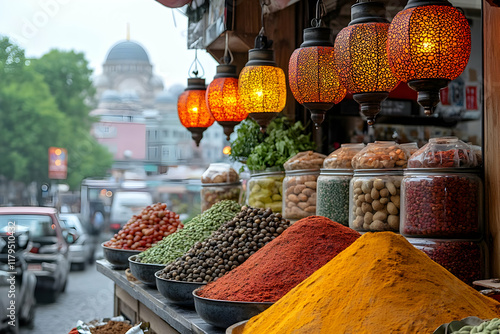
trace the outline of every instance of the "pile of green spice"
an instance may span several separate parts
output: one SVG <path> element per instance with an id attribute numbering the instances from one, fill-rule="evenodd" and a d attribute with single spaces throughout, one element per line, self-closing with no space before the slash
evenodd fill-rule
<path id="1" fill-rule="evenodd" d="M 230 220 L 240 212 L 241 206 L 233 201 L 225 200 L 215 204 L 209 209 L 205 211 L 201 214 L 194 217 L 191 221 L 186 224 L 184 228 L 164 238 L 152 247 L 141 253 L 138 260 L 143 263 L 163 264 L 167 264 L 173 261 L 188 251 L 193 245 L 206 239 L 224 223 Z"/>
<path id="2" fill-rule="evenodd" d="M 220 278 L 204 287 L 198 292 L 199 296 L 211 299 L 250 302 L 275 302 L 350 245 L 360 237 L 359 233 L 327 218 L 319 216 L 311 216 L 297 221 L 281 235 L 255 253 L 244 263 Z"/>

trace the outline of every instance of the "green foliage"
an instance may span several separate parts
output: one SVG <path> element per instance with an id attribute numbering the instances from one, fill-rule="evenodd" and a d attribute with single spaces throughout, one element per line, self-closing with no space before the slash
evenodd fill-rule
<path id="1" fill-rule="evenodd" d="M 241 126 L 237 131 L 238 138 L 231 144 L 231 158 L 234 160 L 238 159 L 242 162 L 246 157 L 246 163 L 248 168 L 253 171 L 276 167 L 283 170 L 283 164 L 290 158 L 301 151 L 314 150 L 315 146 L 314 142 L 310 139 L 310 135 L 304 133 L 305 128 L 300 121 L 293 123 L 285 117 L 277 117 L 269 125 L 265 135 L 260 133 L 259 126 L 253 121 L 248 119 L 243 122 L 248 122 L 249 126 Z M 236 155 L 234 152 L 235 144 L 237 144 Z"/>

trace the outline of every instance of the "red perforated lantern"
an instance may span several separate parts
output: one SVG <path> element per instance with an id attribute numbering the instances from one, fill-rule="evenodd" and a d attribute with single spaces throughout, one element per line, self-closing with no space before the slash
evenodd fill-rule
<path id="1" fill-rule="evenodd" d="M 462 73 L 468 62 L 471 49 L 471 37 L 470 28 L 466 18 L 462 13 L 445 0 L 426 1 L 410 0 L 404 10 L 398 13 L 394 18 L 389 29 L 387 46 L 389 63 L 394 74 L 401 80 L 407 82 L 409 86 L 418 92 L 418 102 L 424 107 L 426 115 L 432 114 L 439 100 L 439 90 Z"/>
<path id="2" fill-rule="evenodd" d="M 339 80 L 336 67 L 334 60 L 334 52 L 333 43 L 331 40 L 331 29 L 319 27 L 309 28 L 304 30 L 304 41 L 299 48 L 292 53 L 289 63 L 289 84 L 293 95 L 296 100 L 310 110 L 311 117 L 317 129 L 324 119 L 326 111 L 330 109 L 344 98 L 346 94 L 346 90 Z"/>
<path id="3" fill-rule="evenodd" d="M 192 137 L 195 141 L 197 146 L 198 146 L 206 129 L 213 124 L 215 120 L 209 111 L 206 102 L 206 94 L 205 79 L 199 78 L 188 78 L 188 85 L 184 92 L 179 96 L 177 105 L 178 111 L 178 115 L 182 125 L 186 127 L 192 134 Z"/>
<path id="4" fill-rule="evenodd" d="M 241 104 L 238 89 L 238 77 L 236 73 L 236 66 L 225 64 L 217 66 L 217 72 L 213 80 L 209 85 L 207 89 L 206 96 L 207 105 L 210 112 L 214 118 L 223 128 L 228 140 L 230 139 L 230 135 L 233 131 L 234 127 L 248 116 L 248 114 Z"/>
<path id="5" fill-rule="evenodd" d="M 395 88 L 398 82 L 391 70 L 388 63 L 386 46 L 389 23 L 385 18 L 385 6 L 379 2 L 361 2 L 354 4 L 351 8 L 351 22 L 337 36 L 335 43 L 335 60 L 341 82 L 353 95 L 354 99 L 360 104 L 360 111 L 367 119 L 368 124 L 373 125 L 376 116 L 380 111 L 380 103 L 387 98 L 389 92 Z"/>

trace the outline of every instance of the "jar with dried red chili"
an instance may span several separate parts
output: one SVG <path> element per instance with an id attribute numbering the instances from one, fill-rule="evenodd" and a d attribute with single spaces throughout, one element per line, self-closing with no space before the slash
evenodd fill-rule
<path id="1" fill-rule="evenodd" d="M 456 137 L 442 137 L 438 138 L 431 138 L 428 143 L 421 148 L 414 152 L 408 161 L 408 168 L 469 168 L 477 166 L 477 162 L 470 146 Z"/>
<path id="2" fill-rule="evenodd" d="M 471 285 L 474 281 L 486 278 L 487 272 L 487 253 L 486 245 L 484 241 L 480 241 L 457 239 L 436 239 L 414 238 L 406 238 L 413 246 L 427 254 L 431 259 L 445 268 L 458 278 L 467 284 Z"/>
<path id="3" fill-rule="evenodd" d="M 475 169 L 441 169 L 423 168 L 405 170 L 401 188 L 401 222 L 400 231 L 405 236 L 467 238 L 477 238 L 481 236 L 482 230 L 482 213 L 481 209 L 482 191 L 482 181 Z"/>

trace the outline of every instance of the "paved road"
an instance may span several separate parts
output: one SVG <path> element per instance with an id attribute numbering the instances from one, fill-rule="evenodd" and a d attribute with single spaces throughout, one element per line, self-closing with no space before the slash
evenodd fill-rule
<path id="1" fill-rule="evenodd" d="M 83 271 L 71 271 L 67 287 L 65 293 L 61 294 L 55 303 L 49 304 L 37 304 L 34 326 L 33 330 L 21 327 L 20 334 L 38 334 L 42 333 L 67 334 L 76 324 L 78 320 L 89 321 L 98 318 L 113 316 L 113 282 L 108 278 L 98 272 L 94 264 L 89 266 Z M 102 253 L 97 252 L 97 258 L 102 257 Z"/>

